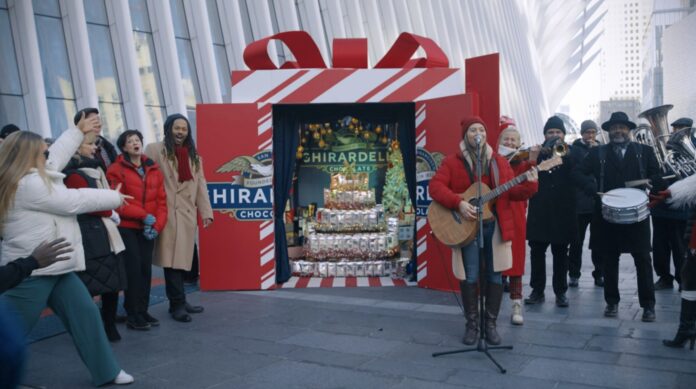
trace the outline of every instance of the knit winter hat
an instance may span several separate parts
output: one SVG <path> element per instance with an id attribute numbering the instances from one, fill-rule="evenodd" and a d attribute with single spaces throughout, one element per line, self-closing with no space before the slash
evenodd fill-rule
<path id="1" fill-rule="evenodd" d="M 475 123 L 479 123 L 483 125 L 483 126 L 487 133 L 487 128 L 485 122 L 479 116 L 473 115 L 474 116 L 469 116 L 462 119 L 460 123 L 462 131 L 462 135 L 461 136 L 464 140 L 466 133 L 471 125 Z"/>
<path id="2" fill-rule="evenodd" d="M 561 130 L 565 135 L 566 133 L 566 129 L 563 121 L 560 117 L 556 116 L 553 116 L 549 118 L 544 126 L 543 133 L 546 134 L 546 132 L 550 129 L 557 129 Z"/>
<path id="3" fill-rule="evenodd" d="M 517 129 L 514 123 L 501 123 L 499 127 L 499 132 L 501 133 L 507 129 L 517 130 Z"/>
<path id="4" fill-rule="evenodd" d="M 598 128 L 597 124 L 594 121 L 590 120 L 586 120 L 581 123 L 581 128 L 580 133 L 582 134 L 588 130 L 592 129 L 597 130 Z"/>

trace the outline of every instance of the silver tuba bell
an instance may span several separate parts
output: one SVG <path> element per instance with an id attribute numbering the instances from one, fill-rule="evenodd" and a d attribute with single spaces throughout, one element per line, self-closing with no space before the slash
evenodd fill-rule
<path id="1" fill-rule="evenodd" d="M 651 126 L 640 126 L 635 130 L 633 135 L 636 142 L 651 146 L 655 151 L 657 159 L 664 174 L 674 174 L 680 179 L 696 174 L 696 148 L 691 142 L 691 132 L 688 132 L 688 137 L 684 135 L 676 136 L 683 131 L 671 134 L 667 115 L 669 110 L 673 109 L 673 105 L 662 105 L 642 112 L 638 116 L 647 120 Z M 691 145 L 690 150 L 687 145 Z"/>
<path id="2" fill-rule="evenodd" d="M 684 128 L 672 134 L 671 135 L 667 143 L 667 148 L 676 151 L 689 157 L 696 160 L 696 145 L 693 143 L 694 135 L 696 135 L 696 128 L 691 128 Z"/>

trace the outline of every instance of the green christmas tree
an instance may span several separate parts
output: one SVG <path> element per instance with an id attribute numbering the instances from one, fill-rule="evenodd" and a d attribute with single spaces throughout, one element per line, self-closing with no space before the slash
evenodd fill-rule
<path id="1" fill-rule="evenodd" d="M 411 204 L 408 189 L 406 182 L 402 155 L 400 150 L 398 141 L 394 141 L 388 151 L 388 166 L 386 174 L 384 190 L 382 196 L 382 201 L 386 215 L 399 215 L 404 211 L 409 212 L 411 208 Z"/>

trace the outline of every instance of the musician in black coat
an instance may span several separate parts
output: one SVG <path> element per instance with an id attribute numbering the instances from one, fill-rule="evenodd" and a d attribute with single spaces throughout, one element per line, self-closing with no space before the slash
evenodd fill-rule
<path id="1" fill-rule="evenodd" d="M 569 287 L 577 287 L 579 279 L 581 275 L 583 248 L 588 225 L 590 230 L 590 235 L 596 234 L 596 228 L 592 221 L 594 214 L 596 193 L 589 195 L 579 188 L 576 191 L 576 210 L 578 225 L 578 231 L 577 240 L 571 243 L 569 250 Z M 590 120 L 582 121 L 581 128 L 581 134 L 582 138 L 575 141 L 570 151 L 570 155 L 576 167 L 580 165 L 585 157 L 593 147 L 597 147 L 599 144 L 596 140 L 598 126 L 594 121 Z M 592 274 L 596 286 L 604 286 L 601 258 L 598 252 L 593 249 L 591 257 L 594 267 Z"/>
<path id="2" fill-rule="evenodd" d="M 570 243 L 576 240 L 577 232 L 575 189 L 572 173 L 573 163 L 569 155 L 565 155 L 563 159 L 563 163 L 559 168 L 539 173 L 539 180 L 538 191 L 529 201 L 529 206 L 527 218 L 527 238 L 530 248 L 531 273 L 530 284 L 532 291 L 529 297 L 525 300 L 525 304 L 536 304 L 545 301 L 544 291 L 546 284 L 546 251 L 550 245 L 553 257 L 553 272 L 552 283 L 554 292 L 556 296 L 556 304 L 560 307 L 568 307 L 568 301 L 566 294 L 568 286 L 567 280 L 568 272 L 568 251 Z M 547 120 L 544 128 L 545 142 L 537 162 L 553 157 L 552 150 L 557 141 L 562 139 L 565 134 L 565 127 L 561 118 L 553 116 Z"/>
<path id="3" fill-rule="evenodd" d="M 609 121 L 602 124 L 602 129 L 609 132 L 610 144 L 592 148 L 576 171 L 577 182 L 585 193 L 596 197 L 594 217 L 593 221 L 597 226 L 597 233 L 591 235 L 590 248 L 599 251 L 604 263 L 604 293 L 607 306 L 604 313 L 606 317 L 615 317 L 618 313 L 618 304 L 620 299 L 618 287 L 618 274 L 619 256 L 623 253 L 630 253 L 633 257 L 637 272 L 638 289 L 640 306 L 644 309 L 642 320 L 648 322 L 655 321 L 655 300 L 650 250 L 650 219 L 631 224 L 618 224 L 607 222 L 602 216 L 601 208 L 602 204 L 598 192 L 604 193 L 617 188 L 624 188 L 627 181 L 646 179 L 650 179 L 655 190 L 664 189 L 664 183 L 660 174 L 660 168 L 652 147 L 629 141 L 629 131 L 637 126 L 622 112 L 613 112 Z"/>
<path id="4" fill-rule="evenodd" d="M 686 257 L 687 246 L 683 238 L 685 233 L 690 211 L 688 207 L 678 209 L 663 203 L 655 206 L 651 210 L 653 233 L 652 243 L 653 247 L 653 261 L 654 269 L 658 279 L 654 286 L 656 290 L 673 288 L 673 280 L 681 285 L 680 272 L 683 261 Z M 671 123 L 673 135 L 683 130 L 689 131 L 693 124 L 693 120 L 689 118 L 680 118 Z M 673 276 L 670 270 L 670 264 L 673 260 L 675 270 Z M 675 179 L 672 183 L 679 179 Z"/>

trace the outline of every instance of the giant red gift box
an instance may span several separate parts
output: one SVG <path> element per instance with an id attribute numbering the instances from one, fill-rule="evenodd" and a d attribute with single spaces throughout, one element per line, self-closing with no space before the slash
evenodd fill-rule
<path id="1" fill-rule="evenodd" d="M 487 139 L 497 139 L 499 115 L 499 67 L 497 54 L 467 59 L 464 70 L 448 67 L 448 59 L 431 39 L 403 33 L 382 60 L 373 68 L 367 69 L 367 42 L 363 39 L 341 39 L 334 41 L 333 68 L 326 68 L 318 49 L 308 34 L 299 31 L 278 34 L 250 44 L 245 51 L 245 61 L 251 70 L 232 71 L 232 104 L 202 104 L 197 106 L 198 147 L 203 158 L 209 194 L 215 213 L 215 221 L 209 228 L 200 230 L 201 286 L 202 290 L 255 290 L 276 288 L 276 273 L 271 179 L 267 163 L 272 157 L 272 106 L 276 104 L 415 102 L 416 143 L 418 160 L 426 163 L 430 170 L 417 172 L 418 183 L 416 227 L 417 279 L 420 287 L 448 290 L 457 289 L 458 285 L 451 273 L 451 250 L 437 241 L 432 234 L 425 215 L 430 201 L 427 190 L 429 179 L 437 168 L 430 155 L 436 151 L 446 155 L 457 152 L 461 118 L 473 112 L 483 118 L 491 132 Z M 287 62 L 278 69 L 268 57 L 266 47 L 272 39 L 280 39 L 293 53 L 297 62 Z M 419 47 L 427 56 L 417 60 L 410 59 Z"/>

